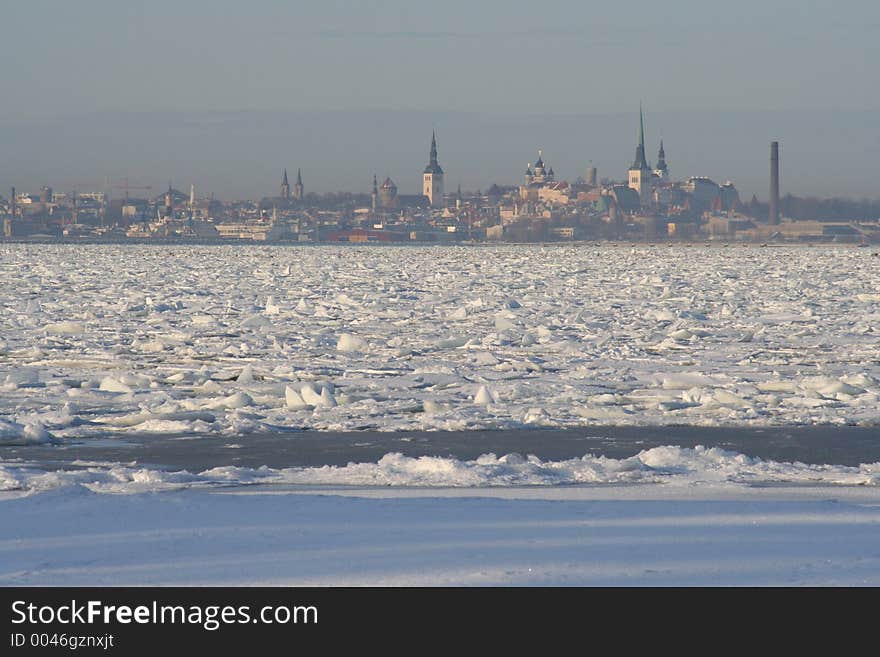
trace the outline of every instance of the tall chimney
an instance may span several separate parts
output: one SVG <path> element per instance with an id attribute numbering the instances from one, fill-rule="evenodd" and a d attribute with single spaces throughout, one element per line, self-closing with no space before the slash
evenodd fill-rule
<path id="1" fill-rule="evenodd" d="M 776 141 L 771 141 L 771 155 L 770 164 L 771 166 L 770 177 L 769 223 L 775 225 L 779 223 L 779 143 Z"/>
<path id="2" fill-rule="evenodd" d="M 11 212 L 12 218 L 14 221 L 16 212 L 16 194 L 15 187 L 11 187 Z"/>

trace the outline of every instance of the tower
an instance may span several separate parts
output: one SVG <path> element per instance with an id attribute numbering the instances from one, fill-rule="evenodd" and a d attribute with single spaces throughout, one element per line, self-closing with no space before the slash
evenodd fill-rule
<path id="1" fill-rule="evenodd" d="M 444 173 L 437 160 L 437 150 L 435 134 L 432 132 L 432 138 L 428 165 L 425 167 L 423 175 L 423 195 L 428 198 L 432 207 L 437 207 L 443 202 Z"/>
<path id="2" fill-rule="evenodd" d="M 628 186 L 638 192 L 642 206 L 647 205 L 650 199 L 651 191 L 651 184 L 650 184 L 652 172 L 645 158 L 644 127 L 642 109 L 640 105 L 639 141 L 636 150 L 635 159 L 628 172 Z"/>
<path id="3" fill-rule="evenodd" d="M 371 204 L 372 212 L 375 213 L 377 209 L 378 203 L 378 191 L 377 178 L 374 173 L 373 180 L 371 198 Z"/>
<path id="4" fill-rule="evenodd" d="M 283 172 L 283 176 L 280 191 L 280 197 L 286 200 L 289 200 L 291 196 L 290 191 L 290 187 L 286 167 Z"/>
<path id="5" fill-rule="evenodd" d="M 173 219 L 173 192 L 172 187 L 170 182 L 168 189 L 165 195 L 165 216 Z"/>
<path id="6" fill-rule="evenodd" d="M 391 209 L 397 207 L 397 187 L 389 177 L 386 178 L 379 192 L 379 198 L 382 208 L 387 209 Z"/>
<path id="7" fill-rule="evenodd" d="M 597 168 L 591 165 L 587 168 L 586 173 L 586 181 L 588 185 L 595 187 L 597 184 Z"/>
<path id="8" fill-rule="evenodd" d="M 296 182 L 294 186 L 293 197 L 296 200 L 302 200 L 304 195 L 304 188 L 301 175 L 301 169 L 298 169 Z"/>
<path id="9" fill-rule="evenodd" d="M 657 162 L 654 173 L 657 177 L 663 180 L 668 179 L 668 166 L 665 159 L 665 154 L 663 142 L 661 138 Z"/>
<path id="10" fill-rule="evenodd" d="M 774 140 L 771 144 L 771 160 L 770 183 L 769 223 L 774 225 L 779 223 L 779 142 Z"/>

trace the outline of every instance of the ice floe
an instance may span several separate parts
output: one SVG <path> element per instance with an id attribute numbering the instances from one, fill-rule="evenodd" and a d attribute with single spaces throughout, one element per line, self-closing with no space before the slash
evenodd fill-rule
<path id="1" fill-rule="evenodd" d="M 0 291 L 0 420 L 24 426 L 38 415 L 56 414 L 48 430 L 59 439 L 143 430 L 193 432 L 293 428 L 407 430 L 514 428 L 534 425 L 568 427 L 595 424 L 880 424 L 880 308 L 877 291 L 878 262 L 866 250 L 843 246 L 722 249 L 716 246 L 655 248 L 572 245 L 527 245 L 360 248 L 331 245 L 314 247 L 23 245 L 0 246 L 4 266 L 30 273 Z M 78 413 L 60 413 L 68 400 L 82 407 Z M 179 409 L 155 411 L 170 401 Z M 810 277 L 790 275 L 808 269 Z"/>

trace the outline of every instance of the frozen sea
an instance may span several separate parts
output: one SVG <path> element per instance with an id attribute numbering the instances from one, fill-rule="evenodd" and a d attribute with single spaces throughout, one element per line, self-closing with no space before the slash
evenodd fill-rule
<path id="1" fill-rule="evenodd" d="M 847 247 L 662 246 L 320 247 L 0 245 L 0 441 L 8 443 L 140 433 L 240 434 L 291 430 L 457 430 L 633 424 L 748 425 L 880 424 L 880 261 L 870 249 Z"/>
<path id="2" fill-rule="evenodd" d="M 613 584 L 880 585 L 880 277 L 880 261 L 870 249 L 847 247 L 560 245 L 357 247 L 0 245 L 0 584 L 387 584 Z"/>

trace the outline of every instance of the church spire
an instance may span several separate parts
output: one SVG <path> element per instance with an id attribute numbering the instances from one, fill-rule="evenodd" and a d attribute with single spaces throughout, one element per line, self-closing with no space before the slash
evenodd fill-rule
<path id="1" fill-rule="evenodd" d="M 668 167 L 665 158 L 665 152 L 662 138 L 660 142 L 660 147 L 658 152 L 658 156 L 656 169 L 662 172 L 666 172 Z"/>
<path id="2" fill-rule="evenodd" d="M 429 162 L 424 171 L 424 173 L 438 174 L 442 174 L 443 171 L 438 162 L 436 139 L 435 132 L 432 131 L 432 137 L 429 158 Z"/>
<path id="3" fill-rule="evenodd" d="M 636 150 L 636 154 L 634 162 L 631 168 L 633 170 L 645 170 L 649 169 L 646 159 L 645 154 L 644 127 L 642 106 L 640 102 L 639 123 L 639 141 Z"/>
<path id="4" fill-rule="evenodd" d="M 298 201 L 302 201 L 304 194 L 304 188 L 301 173 L 301 169 L 298 168 L 296 182 L 294 186 L 293 198 Z"/>
<path id="5" fill-rule="evenodd" d="M 643 112 L 641 102 L 640 104 L 640 123 L 639 142 L 639 146 L 644 150 L 644 131 Z"/>
<path id="6" fill-rule="evenodd" d="M 286 199 L 290 199 L 290 187 L 286 167 L 283 171 L 283 176 L 281 185 L 280 194 L 281 198 Z"/>
<path id="7" fill-rule="evenodd" d="M 296 184 L 301 186 L 303 183 L 302 184 L 301 170 L 302 169 L 298 168 L 297 173 L 297 177 Z M 286 179 L 286 170 L 285 172 L 285 181 Z"/>

